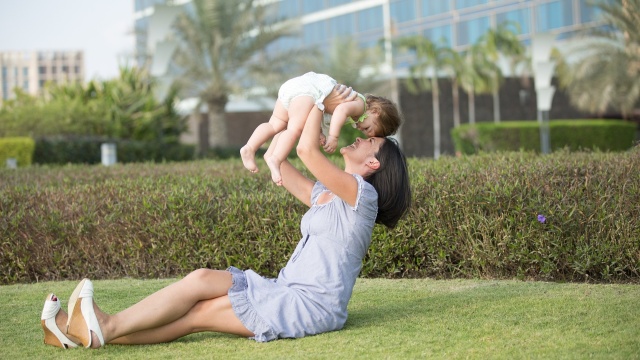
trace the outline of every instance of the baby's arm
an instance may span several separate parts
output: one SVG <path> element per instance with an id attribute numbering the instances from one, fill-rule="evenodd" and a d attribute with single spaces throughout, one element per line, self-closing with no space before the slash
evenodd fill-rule
<path id="1" fill-rule="evenodd" d="M 325 151 L 330 153 L 334 152 L 337 146 L 337 143 L 341 128 L 343 127 L 348 117 L 356 118 L 363 114 L 365 105 L 361 97 L 356 97 L 356 99 L 351 101 L 345 102 L 337 106 L 332 115 L 330 123 L 329 131 L 324 148 Z"/>

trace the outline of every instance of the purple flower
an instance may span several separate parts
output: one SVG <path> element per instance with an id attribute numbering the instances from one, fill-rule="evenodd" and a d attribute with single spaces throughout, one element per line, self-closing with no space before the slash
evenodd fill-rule
<path id="1" fill-rule="evenodd" d="M 544 215 L 540 214 L 537 215 L 537 220 L 541 223 L 545 223 L 546 221 L 546 217 Z"/>

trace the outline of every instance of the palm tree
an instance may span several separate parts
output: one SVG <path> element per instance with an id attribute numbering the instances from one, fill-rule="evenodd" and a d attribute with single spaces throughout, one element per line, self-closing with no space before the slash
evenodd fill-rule
<path id="1" fill-rule="evenodd" d="M 432 95 L 433 113 L 434 149 L 434 159 L 440 158 L 440 145 L 441 141 L 440 130 L 440 117 L 439 98 L 438 71 L 442 69 L 446 64 L 446 58 L 449 53 L 447 48 L 439 46 L 430 40 L 422 36 L 415 35 L 398 39 L 397 43 L 400 49 L 408 50 L 415 55 L 415 62 L 409 67 L 410 75 L 406 80 L 407 89 L 413 93 L 418 93 L 422 91 L 431 91 Z"/>
<path id="2" fill-rule="evenodd" d="M 495 74 L 499 74 L 500 71 L 498 65 L 491 60 L 488 56 L 481 44 L 474 44 L 462 54 L 464 65 L 459 81 L 461 86 L 468 95 L 468 109 L 469 117 L 468 122 L 473 125 L 476 121 L 475 112 L 475 93 L 481 94 L 492 93 L 492 90 L 497 86 L 496 81 L 500 78 L 496 78 Z"/>
<path id="3" fill-rule="evenodd" d="M 451 80 L 452 92 L 453 114 L 453 119 L 454 127 L 458 127 L 460 125 L 459 90 L 461 83 L 461 78 L 465 70 L 465 65 L 463 57 L 456 51 L 450 48 L 445 48 L 446 55 L 444 59 L 445 64 L 444 68 Z"/>
<path id="4" fill-rule="evenodd" d="M 525 60 L 525 48 L 520 41 L 516 32 L 512 31 L 511 27 L 515 26 L 517 30 L 519 25 L 508 22 L 499 24 L 496 28 L 489 29 L 479 40 L 491 61 L 496 65 L 502 55 L 510 59 L 510 65 L 513 72 L 517 64 Z M 499 71 L 494 71 L 491 91 L 493 95 L 494 117 L 494 122 L 500 122 L 500 116 L 499 90 L 502 80 L 502 74 L 498 67 L 495 67 Z"/>
<path id="5" fill-rule="evenodd" d="M 560 86 L 566 90 L 573 105 L 582 110 L 601 114 L 609 109 L 618 111 L 625 117 L 631 115 L 640 98 L 640 1 L 634 0 L 612 0 L 599 2 L 596 6 L 602 10 L 603 26 L 591 32 L 591 37 L 581 46 L 571 51 L 567 56 L 579 59 L 574 63 L 570 63 L 556 52 L 554 56 L 558 62 L 557 70 Z"/>
<path id="6" fill-rule="evenodd" d="M 210 0 L 192 0 L 193 11 L 179 16 L 174 24 L 175 34 L 180 41 L 176 52 L 173 57 L 174 65 L 178 67 L 180 74 L 177 81 L 184 95 L 197 96 L 208 108 L 208 123 L 199 125 L 201 129 L 209 127 L 213 147 L 223 147 L 228 144 L 225 116 L 225 107 L 231 94 L 240 92 L 248 87 L 256 85 L 260 77 L 276 71 L 276 67 L 291 62 L 291 52 L 281 52 L 268 58 L 265 49 L 283 36 L 291 35 L 291 26 L 273 26 L 267 15 L 267 2 L 256 0 L 236 0 L 232 1 Z M 199 153 L 204 154 L 209 148 L 209 133 L 199 135 Z"/>

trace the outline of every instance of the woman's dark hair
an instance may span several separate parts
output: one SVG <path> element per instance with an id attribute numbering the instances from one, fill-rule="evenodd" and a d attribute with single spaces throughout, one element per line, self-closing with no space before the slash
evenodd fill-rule
<path id="1" fill-rule="evenodd" d="M 397 223 L 407 211 L 411 205 L 411 193 L 409 177 L 406 160 L 405 156 L 399 147 L 395 139 L 387 137 L 380 147 L 378 152 L 375 158 L 381 163 L 379 169 L 365 179 L 368 182 L 375 188 L 378 194 L 378 214 L 375 222 L 391 228 L 395 227 Z"/>

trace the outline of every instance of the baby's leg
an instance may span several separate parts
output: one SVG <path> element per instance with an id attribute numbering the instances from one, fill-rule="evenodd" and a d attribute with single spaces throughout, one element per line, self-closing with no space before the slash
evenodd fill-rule
<path id="1" fill-rule="evenodd" d="M 269 139 L 287 127 L 288 117 L 287 111 L 279 100 L 277 100 L 273 113 L 269 121 L 261 124 L 256 128 L 246 144 L 240 149 L 240 153 L 244 166 L 253 173 L 257 172 L 258 170 L 255 160 L 255 154 L 258 148 L 264 144 Z"/>
<path id="2" fill-rule="evenodd" d="M 290 103 L 288 111 L 289 118 L 287 126 L 285 130 L 281 132 L 273 153 L 267 160 L 267 164 L 271 171 L 272 179 L 278 186 L 282 186 L 282 178 L 280 172 L 280 165 L 287 157 L 293 148 L 300 136 L 307 118 L 315 105 L 314 98 L 307 96 L 300 96 L 293 99 Z"/>

